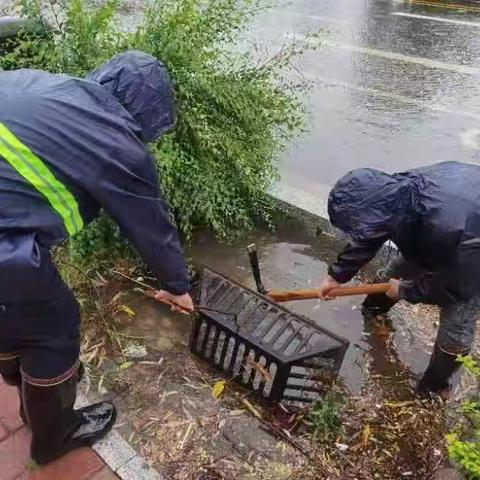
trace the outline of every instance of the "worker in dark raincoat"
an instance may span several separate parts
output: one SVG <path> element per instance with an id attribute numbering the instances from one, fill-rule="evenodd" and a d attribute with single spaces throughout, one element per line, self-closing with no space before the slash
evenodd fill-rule
<path id="1" fill-rule="evenodd" d="M 81 374 L 79 359 L 79 314 L 76 301 L 56 270 L 50 254 L 51 247 L 78 232 L 104 209 L 119 225 L 157 277 L 161 288 L 157 294 L 157 300 L 172 302 L 189 311 L 193 309 L 189 292 L 189 278 L 176 228 L 172 225 L 169 212 L 160 195 L 155 164 L 145 145 L 173 128 L 176 119 L 172 86 L 164 66 L 153 57 L 138 51 L 129 51 L 115 57 L 85 79 L 25 69 L 0 73 L 0 373 L 6 382 L 18 387 L 21 400 L 21 414 L 32 431 L 31 455 L 39 463 L 46 463 L 76 447 L 92 444 L 110 429 L 115 419 L 115 410 L 112 404 L 104 402 L 75 411 L 76 384 Z"/>
<path id="2" fill-rule="evenodd" d="M 361 169 L 350 172 L 336 183 L 329 197 L 329 214 L 332 224 L 348 235 L 350 242 L 329 270 L 329 276 L 321 285 L 321 297 L 328 299 L 330 289 L 348 281 L 366 264 L 372 259 L 384 243 L 391 239 L 398 248 L 399 253 L 377 277 L 377 281 L 391 281 L 388 293 L 368 296 L 362 306 L 366 314 L 386 313 L 400 298 L 411 303 L 423 303 L 441 306 L 441 316 L 438 334 L 430 362 L 418 386 L 419 394 L 428 395 L 432 392 L 448 393 L 450 376 L 460 367 L 456 356 L 468 354 L 473 341 L 476 322 L 480 314 L 480 166 L 454 162 L 447 162 L 392 175 L 373 169 Z"/>

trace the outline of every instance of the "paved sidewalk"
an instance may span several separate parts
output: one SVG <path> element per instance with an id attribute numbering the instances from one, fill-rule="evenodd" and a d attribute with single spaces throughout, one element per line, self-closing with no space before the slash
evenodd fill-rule
<path id="1" fill-rule="evenodd" d="M 89 448 L 83 448 L 73 451 L 62 458 L 44 467 L 37 467 L 29 457 L 30 434 L 18 414 L 19 404 L 16 388 L 4 384 L 0 378 L 0 480 L 118 480 L 118 478 L 95 452 Z"/>

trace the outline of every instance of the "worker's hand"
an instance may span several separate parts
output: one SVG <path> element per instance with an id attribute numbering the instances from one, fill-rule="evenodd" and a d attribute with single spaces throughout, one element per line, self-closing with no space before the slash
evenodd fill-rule
<path id="1" fill-rule="evenodd" d="M 399 293 L 401 283 L 399 280 L 395 279 L 390 279 L 389 282 L 389 288 L 387 292 L 386 293 L 387 296 L 393 300 L 399 301 L 400 291 Z"/>
<path id="2" fill-rule="evenodd" d="M 194 307 L 192 299 L 189 294 L 178 295 L 174 295 L 164 290 L 161 290 L 155 293 L 155 299 L 160 302 L 165 303 L 171 306 L 171 310 L 185 314 L 193 313 Z"/>
<path id="3" fill-rule="evenodd" d="M 334 297 L 328 294 L 331 289 L 339 287 L 340 285 L 337 281 L 330 276 L 327 276 L 322 282 L 321 284 L 320 284 L 318 297 L 323 300 L 331 300 L 336 297 Z"/>

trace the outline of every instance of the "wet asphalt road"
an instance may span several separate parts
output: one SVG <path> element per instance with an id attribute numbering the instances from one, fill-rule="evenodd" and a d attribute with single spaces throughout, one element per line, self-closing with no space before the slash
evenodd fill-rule
<path id="1" fill-rule="evenodd" d="M 305 54 L 296 64 L 298 71 L 312 86 L 306 101 L 311 112 L 307 122 L 309 130 L 280 159 L 282 180 L 275 193 L 281 198 L 317 214 L 325 215 L 325 201 L 331 188 L 337 179 L 351 169 L 366 166 L 393 172 L 442 161 L 455 160 L 480 163 L 480 0 L 279 0 L 279 5 L 273 10 L 258 16 L 244 46 L 251 49 L 254 42 L 263 56 L 266 51 L 274 52 L 294 39 L 301 39 L 310 32 L 323 31 L 324 45 L 319 49 Z M 142 18 L 143 0 L 125 0 L 130 13 L 124 17 L 125 25 L 131 27 Z M 0 0 L 0 10 L 10 5 L 9 0 Z"/>
<path id="2" fill-rule="evenodd" d="M 274 51 L 293 38 L 300 39 L 309 32 L 325 29 L 325 45 L 317 51 L 307 53 L 297 64 L 304 77 L 313 83 L 308 102 L 310 107 L 309 130 L 281 159 L 282 183 L 278 195 L 315 212 L 323 211 L 321 206 L 334 182 L 350 169 L 367 166 L 392 171 L 398 171 L 436 162 L 453 160 L 480 163 L 480 2 L 463 3 L 463 8 L 453 1 L 427 0 L 400 1 L 388 0 L 296 0 L 285 4 L 258 19 L 251 35 L 263 48 Z"/>

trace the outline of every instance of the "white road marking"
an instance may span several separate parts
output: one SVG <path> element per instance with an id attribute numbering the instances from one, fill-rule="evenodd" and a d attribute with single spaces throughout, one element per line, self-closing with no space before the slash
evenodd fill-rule
<path id="1" fill-rule="evenodd" d="M 441 8 L 458 11 L 467 12 L 480 12 L 480 7 L 472 5 L 452 3 L 444 1 L 420 0 L 390 0 L 394 3 L 399 4 L 405 4 L 406 1 L 409 5 L 422 6 L 437 8 Z M 474 2 L 477 0 L 471 0 Z"/>
<path id="2" fill-rule="evenodd" d="M 324 77 L 318 77 L 307 74 L 306 78 L 311 81 L 358 91 L 395 100 L 404 103 L 408 103 L 420 106 L 422 108 L 451 115 L 468 117 L 480 122 L 480 115 L 472 112 L 458 110 L 454 110 L 438 105 L 432 104 L 428 102 L 398 94 L 393 93 L 374 88 L 363 87 Z"/>
<path id="3" fill-rule="evenodd" d="M 476 27 L 480 27 L 480 22 L 473 22 L 460 20 L 448 19 L 440 17 L 431 16 L 425 15 L 413 14 L 401 12 L 393 12 L 392 15 L 411 18 L 420 19 L 424 19 L 434 21 L 449 23 L 460 25 L 471 26 Z"/>
<path id="4" fill-rule="evenodd" d="M 456 64 L 452 64 L 440 61 L 419 57 L 415 57 L 393 52 L 382 50 L 365 47 L 360 47 L 348 44 L 336 44 L 327 40 L 326 44 L 333 47 L 348 51 L 356 52 L 372 56 L 380 57 L 393 60 L 417 64 L 430 68 L 446 70 L 471 75 L 480 75 L 480 69 L 473 67 Z"/>
<path id="5" fill-rule="evenodd" d="M 329 47 L 364 54 L 366 55 L 379 57 L 402 62 L 418 64 L 430 68 L 446 70 L 469 75 L 480 75 L 480 68 L 457 64 L 453 64 L 421 57 L 416 57 L 388 51 L 365 47 L 362 47 L 350 44 L 343 44 L 334 42 L 330 40 L 324 40 L 321 44 Z M 297 34 L 287 33 L 284 35 L 287 39 L 302 41 L 309 41 L 308 36 Z"/>

